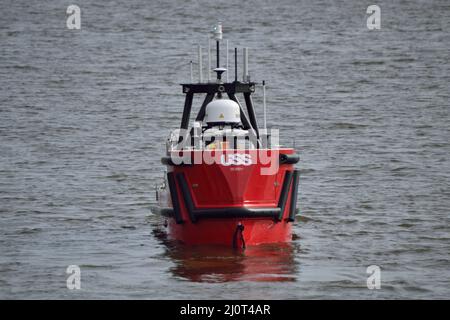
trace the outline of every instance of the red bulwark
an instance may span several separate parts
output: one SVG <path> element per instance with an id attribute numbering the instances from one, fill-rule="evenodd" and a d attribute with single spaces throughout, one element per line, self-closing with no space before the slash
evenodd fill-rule
<path id="1" fill-rule="evenodd" d="M 292 164 L 279 164 L 278 153 L 293 154 L 293 149 L 281 149 L 279 150 L 269 150 L 269 157 L 273 152 L 273 158 L 276 162 L 273 174 L 263 175 L 261 169 L 268 169 L 271 164 L 263 164 L 258 154 L 247 150 L 238 151 L 232 150 L 216 163 L 212 164 L 203 163 L 199 164 L 173 166 L 169 165 L 167 170 L 180 179 L 174 178 L 180 210 L 183 223 L 176 223 L 175 219 L 170 218 L 168 222 L 169 237 L 187 244 L 217 244 L 242 246 L 241 238 L 235 239 L 239 233 L 235 231 L 239 225 L 243 226 L 242 234 L 245 245 L 255 245 L 265 243 L 286 242 L 290 241 L 292 236 L 291 231 L 292 222 L 288 221 L 289 216 L 294 179 L 289 179 L 286 183 L 284 178 L 290 178 L 294 169 Z M 283 207 L 280 199 L 286 193 L 282 215 L 276 212 L 277 208 Z M 209 152 L 209 156 L 215 156 L 214 151 L 194 151 L 199 156 Z M 186 183 L 184 189 L 181 180 L 180 174 Z M 282 192 L 284 183 L 286 191 Z M 190 197 L 192 204 L 187 203 Z M 267 213 L 261 215 L 262 210 Z M 186 196 L 186 188 L 189 194 Z"/>

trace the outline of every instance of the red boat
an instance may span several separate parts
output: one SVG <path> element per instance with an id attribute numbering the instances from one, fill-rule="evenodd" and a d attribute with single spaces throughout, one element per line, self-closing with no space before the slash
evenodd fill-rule
<path id="1" fill-rule="evenodd" d="M 220 67 L 219 43 L 222 37 L 220 24 L 214 32 L 217 45 L 217 78 L 214 82 L 202 80 L 201 72 L 201 49 L 199 49 L 199 82 L 182 84 L 183 92 L 186 95 L 180 129 L 173 132 L 167 142 L 167 152 L 161 162 L 168 167 L 164 183 L 156 188 L 158 205 L 151 210 L 166 217 L 166 225 L 169 238 L 188 244 L 221 244 L 238 248 L 265 243 L 288 242 L 292 239 L 292 223 L 295 221 L 299 175 L 299 171 L 293 167 L 300 160 L 292 148 L 283 148 L 278 145 L 274 132 L 258 126 L 251 96 L 258 84 L 249 80 L 247 68 L 248 51 L 244 48 L 244 72 L 243 81 L 237 80 L 237 49 L 235 49 L 235 78 L 233 82 L 222 81 L 222 73 L 227 70 Z M 194 94 L 206 94 L 191 128 L 189 123 Z M 246 112 L 236 96 L 242 94 L 245 102 Z M 265 89 L 263 81 L 263 93 Z"/>

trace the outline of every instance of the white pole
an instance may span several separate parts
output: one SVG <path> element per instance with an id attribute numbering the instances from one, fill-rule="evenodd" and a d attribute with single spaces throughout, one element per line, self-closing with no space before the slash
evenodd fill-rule
<path id="1" fill-rule="evenodd" d="M 208 82 L 212 81 L 211 80 L 211 40 L 209 36 L 208 39 L 208 72 L 207 70 L 208 78 Z"/>
<path id="2" fill-rule="evenodd" d="M 199 73 L 199 82 L 201 83 L 203 82 L 203 78 L 202 63 L 202 49 L 200 45 L 198 45 L 198 57 Z"/>
<path id="3" fill-rule="evenodd" d="M 243 51 L 244 58 L 243 69 L 243 82 L 247 82 L 248 80 L 248 48 L 245 47 Z"/>
<path id="4" fill-rule="evenodd" d="M 190 73 L 191 83 L 193 83 L 193 62 L 191 59 L 190 64 Z"/>
<path id="5" fill-rule="evenodd" d="M 263 108 L 264 124 L 264 129 L 267 130 L 266 115 L 266 94 L 265 81 L 264 79 L 262 83 L 263 85 Z"/>
<path id="6" fill-rule="evenodd" d="M 227 69 L 226 74 L 226 81 L 229 82 L 229 73 L 228 69 L 229 65 L 228 54 L 229 49 L 228 44 L 228 38 L 226 41 L 226 71 Z"/>

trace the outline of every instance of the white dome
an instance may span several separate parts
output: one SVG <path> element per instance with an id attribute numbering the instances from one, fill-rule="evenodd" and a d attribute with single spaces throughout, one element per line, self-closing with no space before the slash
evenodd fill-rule
<path id="1" fill-rule="evenodd" d="M 218 99 L 209 103 L 206 107 L 206 109 L 204 121 L 209 124 L 212 123 L 240 123 L 240 110 L 239 106 L 235 101 L 227 99 Z"/>

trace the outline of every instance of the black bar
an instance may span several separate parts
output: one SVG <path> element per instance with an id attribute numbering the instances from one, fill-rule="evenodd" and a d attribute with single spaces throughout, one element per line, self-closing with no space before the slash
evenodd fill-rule
<path id="1" fill-rule="evenodd" d="M 296 213 L 297 205 L 298 188 L 299 176 L 300 174 L 299 170 L 294 170 L 293 175 L 292 186 L 291 191 L 290 208 L 288 220 L 290 222 L 294 222 Z"/>
<path id="2" fill-rule="evenodd" d="M 255 131 L 256 131 L 257 137 L 259 140 L 259 130 L 255 113 L 252 100 L 251 95 L 250 93 L 244 93 L 244 97 L 247 108 L 249 119 L 252 126 Z"/>
<path id="3" fill-rule="evenodd" d="M 176 190 L 176 185 L 174 176 L 173 172 L 168 172 L 167 175 L 170 193 L 172 201 L 174 216 L 175 220 L 177 224 L 181 224 L 184 223 L 183 219 L 182 219 L 180 206 L 177 189 Z"/>
<path id="4" fill-rule="evenodd" d="M 183 129 L 187 129 L 188 127 L 191 109 L 192 105 L 193 97 L 193 92 L 188 92 L 186 95 L 184 107 L 183 111 L 182 120 L 180 128 Z"/>
<path id="5" fill-rule="evenodd" d="M 191 158 L 191 163 L 185 163 L 183 162 L 179 164 L 175 164 L 172 160 L 170 156 L 165 156 L 161 158 L 161 163 L 167 166 L 192 166 L 193 164 L 193 155 Z"/>
<path id="6" fill-rule="evenodd" d="M 207 104 L 208 104 L 213 100 L 214 96 L 214 94 L 212 93 L 208 93 L 205 98 L 199 111 L 196 118 L 196 121 L 203 121 L 205 114 Z"/>
<path id="7" fill-rule="evenodd" d="M 174 288 L 170 288 L 164 292 L 154 292 L 150 290 L 145 297 L 153 300 L 103 300 L 111 297 L 94 290 L 85 289 L 92 300 L 74 300 L 67 296 L 63 295 L 58 298 L 68 300 L 55 302 L 67 310 L 80 310 L 89 308 L 96 315 L 105 317 L 114 316 L 121 318 L 130 317 L 130 310 L 137 312 L 159 314 L 166 319 L 208 319 L 212 320 L 223 319 L 289 319 L 300 311 L 304 314 L 312 314 L 316 317 L 324 318 L 329 316 L 330 309 L 335 317 L 345 317 L 351 320 L 356 319 L 358 312 L 348 312 L 360 308 L 367 310 L 381 310 L 385 307 L 398 308 L 404 318 L 410 318 L 414 316 L 422 318 L 429 317 L 429 309 L 444 315 L 448 307 L 448 300 L 413 300 L 415 294 L 393 296 L 380 291 L 380 296 L 366 296 L 362 293 L 354 293 L 337 296 L 325 291 L 317 298 L 327 301 L 315 300 L 293 300 L 309 298 L 312 292 L 301 292 L 291 296 L 289 300 L 281 300 L 282 296 L 278 297 L 280 300 L 268 300 L 276 298 L 273 292 L 269 295 L 263 290 L 252 292 L 249 300 L 236 300 L 239 294 L 234 288 L 238 286 L 217 285 L 218 289 L 224 291 L 228 300 L 212 300 L 217 297 L 210 294 L 211 290 L 201 292 L 201 289 L 185 294 L 181 300 Z M 54 307 L 55 301 L 52 301 L 49 293 L 40 293 L 40 298 L 50 300 L 29 300 L 31 293 L 8 293 L 0 303 L 1 308 L 4 313 L 9 312 L 27 317 L 30 309 L 35 314 L 49 315 L 56 318 L 57 312 Z M 170 257 L 170 261 L 183 270 L 184 284 L 188 284 L 189 274 L 195 275 L 195 280 L 189 279 L 198 287 L 208 287 L 208 280 L 197 276 L 213 274 L 214 271 L 210 263 L 204 271 L 201 267 L 189 264 L 189 247 L 184 247 L 168 245 L 164 257 Z M 205 313 L 190 314 L 189 309 L 211 308 L 211 318 Z M 249 270 L 242 268 L 236 274 L 236 278 L 252 274 Z M 250 254 L 248 258 L 243 256 L 243 266 L 255 260 Z M 295 272 L 297 281 L 302 281 L 302 273 Z M 426 293 L 420 298 L 431 299 L 432 293 Z M 136 296 L 136 292 L 129 288 L 130 296 Z M 147 283 L 143 283 L 139 286 L 152 289 Z M 333 300 L 333 298 L 348 299 L 355 299 L 358 301 L 344 300 Z M 180 255 L 181 248 L 187 251 L 185 255 Z M 363 298 L 379 300 L 358 300 Z M 6 300 L 15 298 L 25 300 Z M 242 286 L 250 286 L 242 282 Z M 230 301 L 233 294 L 235 299 Z M 381 300 L 382 298 L 395 300 Z M 398 300 L 402 298 L 412 300 Z M 250 306 L 252 313 L 248 312 Z M 219 274 L 224 270 L 219 269 Z M 77 294 L 84 294 L 84 291 Z M 198 257 L 193 260 L 197 261 Z"/>
<path id="8" fill-rule="evenodd" d="M 278 207 L 274 208 L 240 208 L 233 207 L 229 208 L 221 208 L 201 209 L 197 209 L 193 211 L 197 219 L 208 218 L 241 218 L 264 217 L 277 219 L 279 215 L 280 210 Z M 163 216 L 168 217 L 172 217 L 174 214 L 174 210 L 171 208 L 161 208 L 157 213 Z"/>
<path id="9" fill-rule="evenodd" d="M 152 207 L 151 210 L 152 213 L 160 215 L 166 217 L 170 218 L 174 217 L 174 209 L 172 208 L 162 208 L 155 206 L 156 207 Z M 185 221 L 181 222 L 184 223 L 184 222 Z"/>
<path id="10" fill-rule="evenodd" d="M 255 92 L 255 82 L 244 83 L 240 82 L 233 82 L 231 83 L 220 83 L 222 84 L 214 83 L 199 83 L 191 84 L 186 83 L 182 84 L 183 92 L 187 94 L 190 93 L 215 93 L 219 92 L 230 93 L 243 93 L 247 92 L 251 93 Z"/>
<path id="11" fill-rule="evenodd" d="M 195 214 L 196 218 L 229 218 L 262 217 L 274 217 L 279 216 L 280 208 L 257 208 L 235 207 L 228 208 L 201 209 L 195 210 Z"/>
<path id="12" fill-rule="evenodd" d="M 280 153 L 279 156 L 279 163 L 282 164 L 293 164 L 298 163 L 300 159 L 298 154 L 286 154 Z"/>
<path id="13" fill-rule="evenodd" d="M 242 106 L 236 96 L 232 93 L 228 93 L 229 98 L 234 101 L 239 105 L 240 109 L 240 113 L 241 121 L 245 130 L 251 129 L 252 128 L 251 124 L 248 119 L 246 115 L 244 110 L 243 110 Z"/>
<path id="14" fill-rule="evenodd" d="M 196 223 L 197 221 L 196 217 L 194 213 L 195 209 L 193 201 L 190 195 L 190 193 L 188 185 L 183 173 L 179 173 L 178 175 L 177 173 L 177 179 L 179 184 L 181 188 L 182 193 L 185 205 L 186 208 L 189 214 L 190 219 L 192 223 Z"/>
<path id="15" fill-rule="evenodd" d="M 278 206 L 280 208 L 280 212 L 278 217 L 278 221 L 281 221 L 283 216 L 286 202 L 288 195 L 289 188 L 291 183 L 293 172 L 291 171 L 286 171 L 280 196 Z"/>

